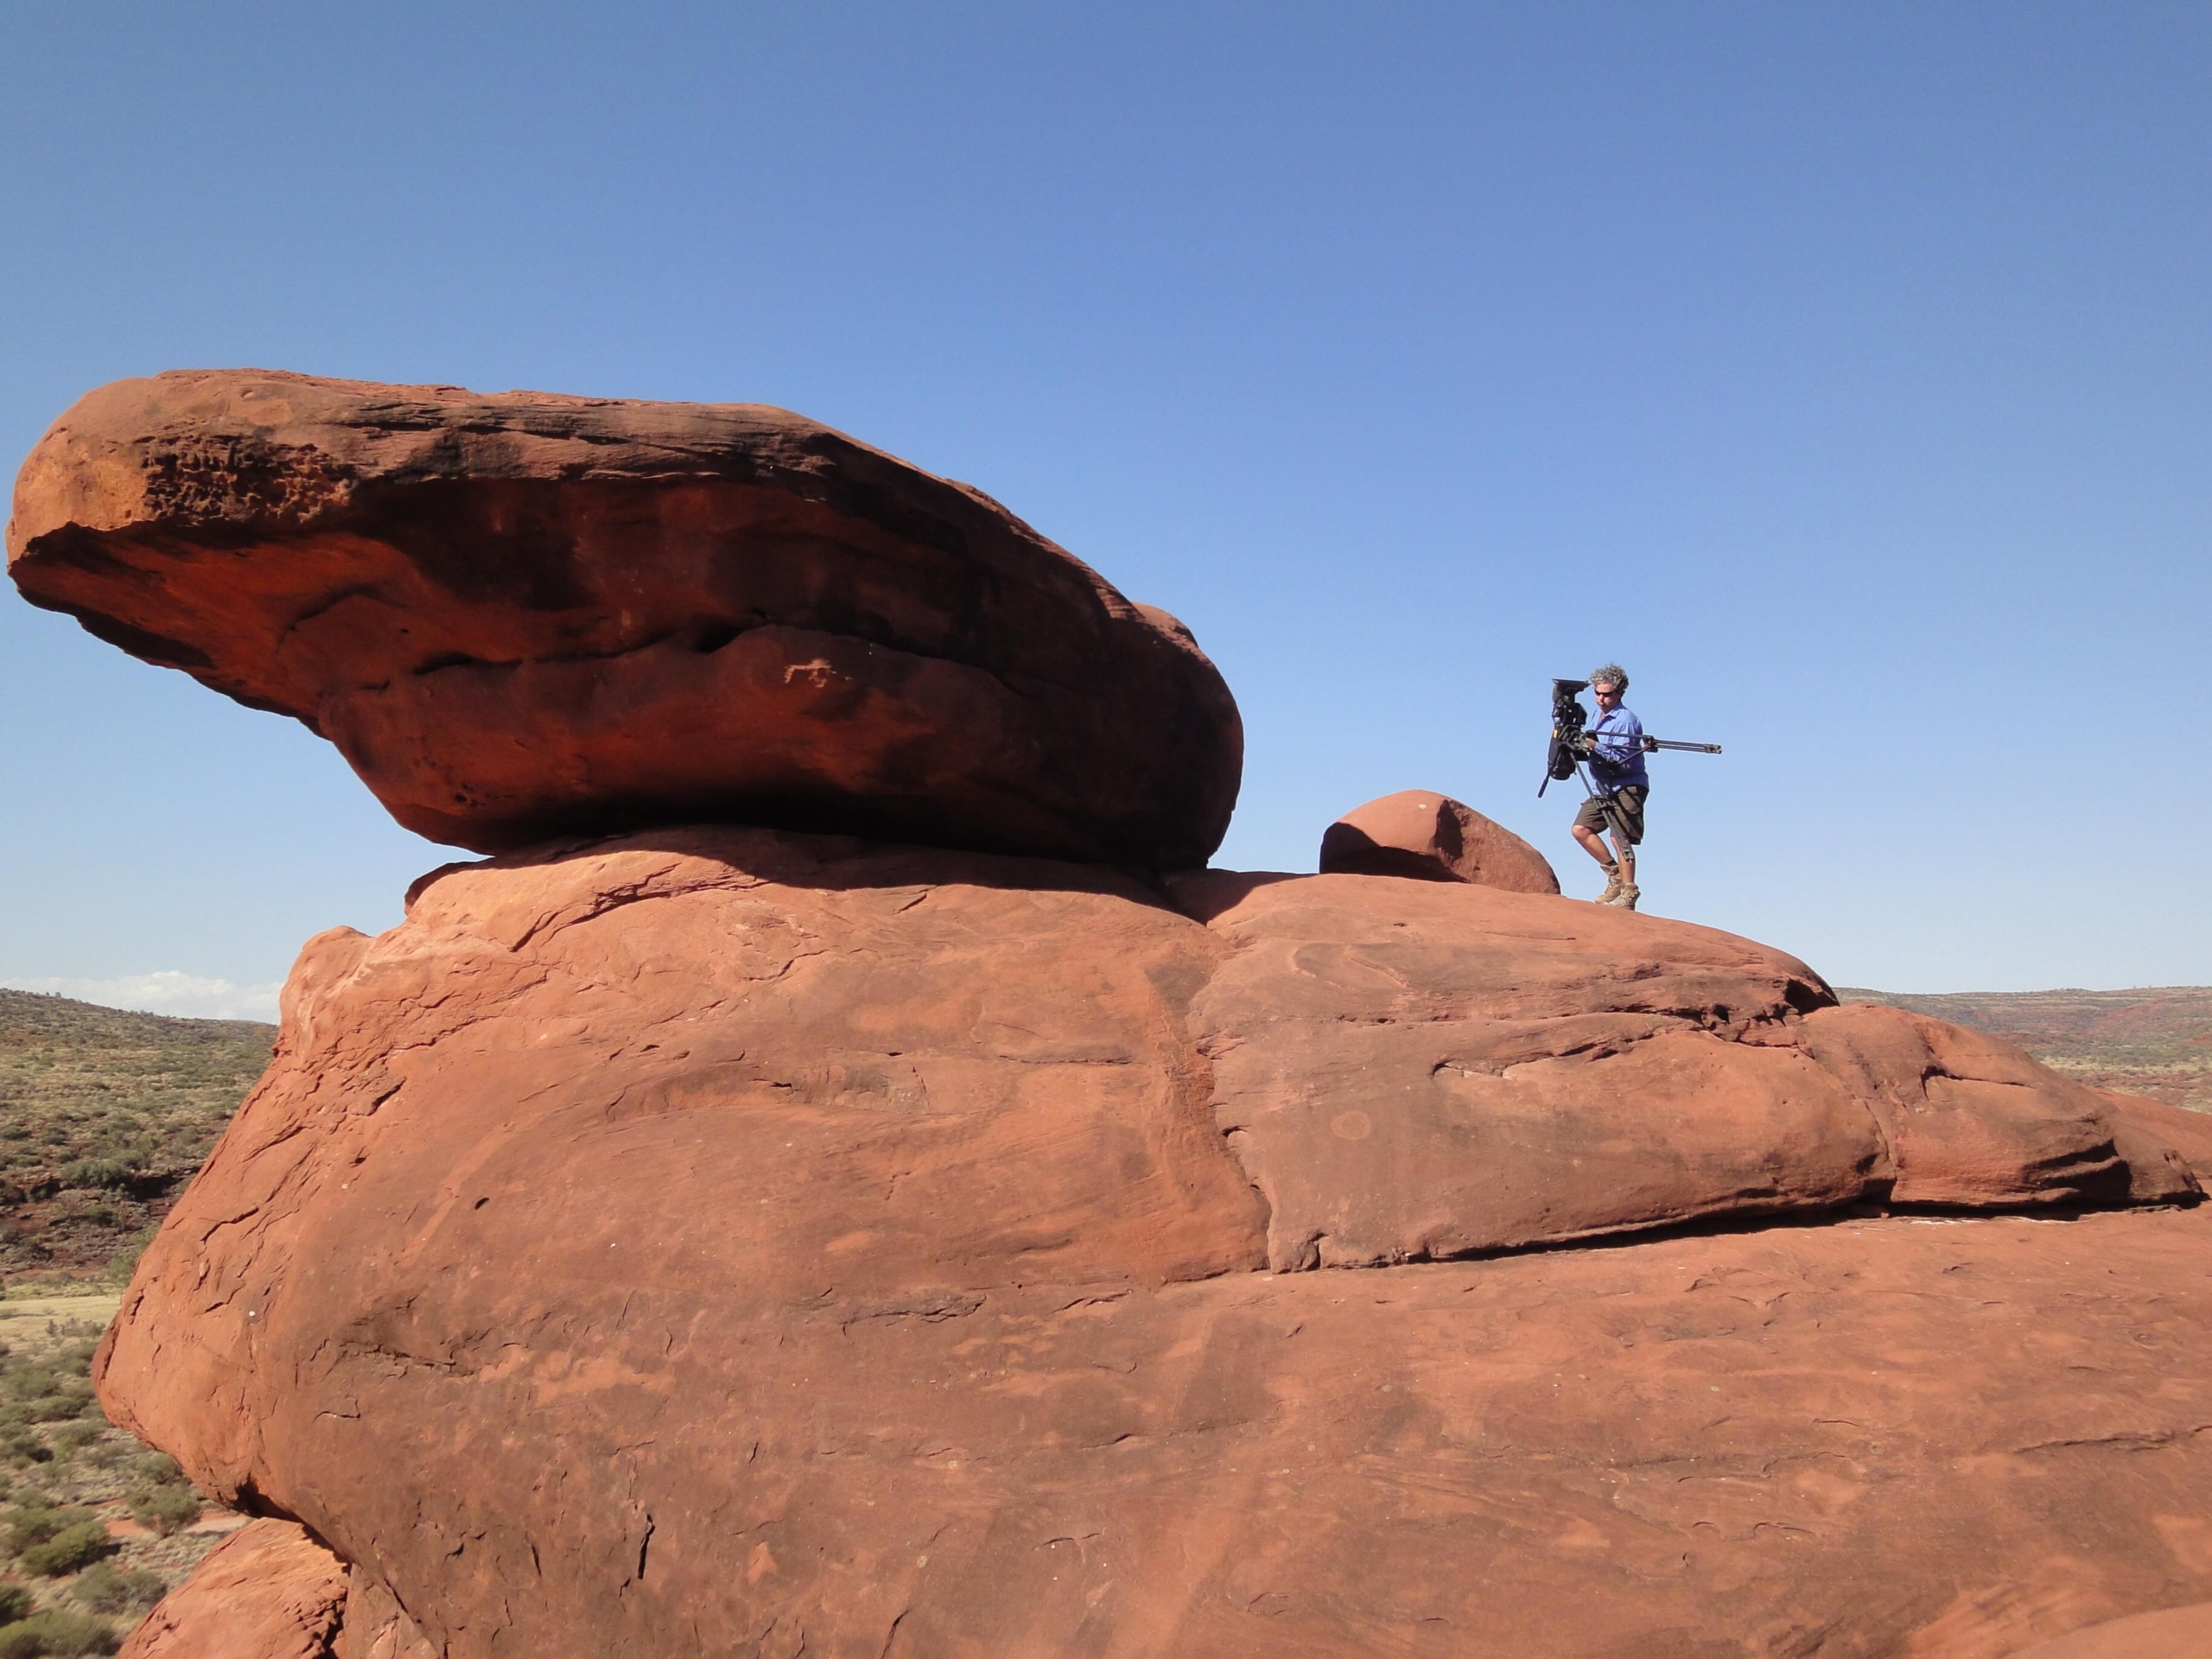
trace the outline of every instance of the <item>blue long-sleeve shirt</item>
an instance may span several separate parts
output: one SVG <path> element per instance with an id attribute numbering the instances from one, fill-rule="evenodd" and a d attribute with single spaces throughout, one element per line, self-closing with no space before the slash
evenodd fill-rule
<path id="1" fill-rule="evenodd" d="M 1642 743 L 1643 731 L 1638 718 L 1623 705 L 1601 715 L 1586 728 L 1596 740 L 1596 747 L 1590 758 L 1590 768 L 1596 788 L 1605 795 L 1625 786 L 1649 787 Z"/>

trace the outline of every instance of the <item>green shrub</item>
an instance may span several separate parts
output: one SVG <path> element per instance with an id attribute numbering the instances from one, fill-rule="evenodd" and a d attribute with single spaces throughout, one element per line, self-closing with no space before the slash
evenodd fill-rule
<path id="1" fill-rule="evenodd" d="M 142 1613 L 161 1599 L 166 1588 L 161 1577 L 154 1573 L 137 1569 L 118 1570 L 104 1561 L 87 1568 L 71 1586 L 70 1594 L 87 1609 L 102 1613 Z"/>
<path id="2" fill-rule="evenodd" d="M 15 1553 L 50 1541 L 62 1531 L 98 1519 L 88 1508 L 59 1507 L 35 1495 L 0 1515 L 0 1523 L 6 1525 L 5 1543 Z"/>
<path id="3" fill-rule="evenodd" d="M 88 1391 L 73 1389 L 48 1395 L 30 1402 L 28 1408 L 31 1421 L 38 1422 L 54 1422 L 72 1421 L 83 1416 L 94 1404 L 93 1395 Z"/>
<path id="4" fill-rule="evenodd" d="M 48 1541 L 21 1551 L 17 1563 L 24 1572 L 38 1577 L 58 1577 L 83 1569 L 114 1549 L 105 1523 L 97 1519 L 64 1529 Z"/>
<path id="5" fill-rule="evenodd" d="M 105 1619 L 60 1611 L 48 1611 L 0 1627 L 0 1659 L 73 1659 L 77 1656 L 114 1654 L 121 1641 L 117 1632 Z"/>
<path id="6" fill-rule="evenodd" d="M 203 1513 L 200 1500 L 188 1487 L 167 1486 L 134 1494 L 130 1512 L 134 1519 L 160 1536 L 168 1536 L 192 1524 Z"/>
<path id="7" fill-rule="evenodd" d="M 148 1485 L 186 1484 L 185 1478 L 180 1465 L 169 1454 L 156 1452 L 138 1459 L 134 1465 L 134 1471 L 140 1481 Z"/>
<path id="8" fill-rule="evenodd" d="M 96 1424 L 80 1421 L 70 1423 L 55 1435 L 53 1443 L 58 1452 L 67 1454 L 75 1452 L 101 1440 L 105 1433 L 105 1428 Z"/>
<path id="9" fill-rule="evenodd" d="M 33 1593 L 29 1586 L 16 1582 L 0 1581 L 0 1624 L 16 1622 L 26 1618 L 32 1612 L 35 1604 Z"/>

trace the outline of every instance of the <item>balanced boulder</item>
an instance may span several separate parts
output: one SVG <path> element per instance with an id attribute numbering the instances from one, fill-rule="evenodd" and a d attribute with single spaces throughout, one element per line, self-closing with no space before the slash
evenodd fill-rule
<path id="1" fill-rule="evenodd" d="M 1159 869 L 1200 866 L 1224 833 L 1239 784 L 1243 734 L 1233 700 L 1217 673 L 1173 618 L 1128 601 L 1090 569 L 986 497 L 783 410 L 385 385 L 237 370 L 169 373 L 95 390 L 63 414 L 22 467 L 8 533 L 10 573 L 25 595 L 149 662 L 180 669 L 248 705 L 292 715 L 332 741 L 399 822 L 436 841 L 494 852 L 558 835 L 690 821 L 764 822 Z"/>
<path id="2" fill-rule="evenodd" d="M 1475 883 L 1515 892 L 1558 893 L 1560 890 L 1555 873 L 1544 856 L 1522 838 L 1460 802 L 1436 791 L 1403 791 L 1370 802 L 1344 815 L 1324 833 L 1318 867 L 1323 874 L 1376 874 Z"/>

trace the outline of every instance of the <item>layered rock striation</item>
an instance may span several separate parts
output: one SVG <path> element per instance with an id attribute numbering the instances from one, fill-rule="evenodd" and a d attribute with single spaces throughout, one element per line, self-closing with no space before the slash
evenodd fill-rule
<path id="1" fill-rule="evenodd" d="M 10 573 L 25 595 L 149 662 L 179 669 L 244 703 L 293 715 L 332 741 L 398 821 L 434 840 L 490 853 L 572 832 L 722 818 L 864 831 L 884 837 L 1166 868 L 1202 864 L 1224 833 L 1241 777 L 1242 729 L 1228 690 L 1179 622 L 1135 603 L 991 499 L 785 410 L 375 385 L 257 371 L 176 372 L 101 387 L 64 413 L 23 465 L 7 535 Z"/>

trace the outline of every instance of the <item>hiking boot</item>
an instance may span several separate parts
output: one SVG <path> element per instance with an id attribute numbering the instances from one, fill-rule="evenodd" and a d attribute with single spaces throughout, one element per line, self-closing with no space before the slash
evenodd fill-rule
<path id="1" fill-rule="evenodd" d="M 1625 910 L 1635 911 L 1641 890 L 1633 884 L 1622 883 L 1601 902 Z"/>
<path id="2" fill-rule="evenodd" d="M 1624 883 L 1618 867 L 1608 870 L 1608 882 L 1604 891 L 1594 902 L 1603 905 L 1614 905 L 1624 888 Z"/>

